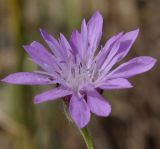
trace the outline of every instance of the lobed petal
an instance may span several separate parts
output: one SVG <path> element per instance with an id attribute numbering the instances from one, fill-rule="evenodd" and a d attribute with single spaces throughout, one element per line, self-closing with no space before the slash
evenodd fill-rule
<path id="1" fill-rule="evenodd" d="M 79 128 L 82 128 L 86 126 L 90 120 L 90 111 L 88 106 L 86 102 L 82 96 L 80 95 L 72 95 L 69 106 L 69 110 L 71 117 Z"/>
<path id="2" fill-rule="evenodd" d="M 40 29 L 40 32 L 43 38 L 50 48 L 56 57 L 62 59 L 62 60 L 66 60 L 66 54 L 64 50 L 60 45 L 58 41 L 51 35 L 42 29 Z"/>
<path id="3" fill-rule="evenodd" d="M 81 55 L 84 61 L 86 61 L 86 53 L 88 46 L 88 34 L 87 25 L 85 19 L 82 21 L 81 30 Z"/>
<path id="4" fill-rule="evenodd" d="M 98 85 L 97 86 L 97 87 L 102 89 L 105 90 L 120 89 L 132 88 L 133 87 L 130 82 L 126 79 L 122 78 L 115 78 L 117 79 L 112 79 L 103 81 L 103 82 Z"/>
<path id="5" fill-rule="evenodd" d="M 29 45 L 23 46 L 27 53 L 29 54 L 33 61 L 39 65 L 45 70 L 51 73 L 55 71 L 60 72 L 60 68 L 59 68 L 56 60 L 53 55 L 46 50 L 41 44 L 35 41 L 30 44 L 32 45 Z"/>
<path id="6" fill-rule="evenodd" d="M 102 34 L 103 20 L 102 15 L 98 12 L 94 13 L 94 14 L 88 22 L 87 24 L 88 34 L 88 51 L 89 55 L 87 55 L 92 57 L 93 56 L 95 52 L 98 47 L 99 43 L 101 39 Z"/>
<path id="7" fill-rule="evenodd" d="M 35 104 L 45 102 L 52 100 L 54 100 L 67 96 L 72 94 L 72 91 L 69 90 L 63 87 L 58 87 L 60 88 L 56 88 L 43 93 L 38 95 L 34 98 L 34 102 Z"/>
<path id="8" fill-rule="evenodd" d="M 118 34 L 116 38 L 116 35 L 115 38 L 113 36 L 113 42 L 111 47 L 110 45 L 109 52 L 109 53 L 104 63 L 101 68 L 101 70 L 107 69 L 105 68 L 108 67 L 107 70 L 108 71 L 118 62 L 124 58 L 128 53 L 130 49 L 137 37 L 139 32 L 139 29 L 136 29 L 136 30 L 129 32 L 123 35 L 122 33 Z M 116 48 L 117 46 L 115 45 L 119 45 L 118 49 Z M 104 46 L 107 47 L 107 44 Z"/>
<path id="9" fill-rule="evenodd" d="M 136 30 L 129 32 L 123 35 L 123 33 L 118 34 L 117 36 L 112 36 L 114 37 L 110 39 L 106 44 L 103 50 L 103 52 L 106 47 L 106 49 L 108 48 L 108 52 L 109 52 L 107 55 L 106 59 L 102 65 L 100 69 L 101 71 L 105 71 L 103 73 L 103 75 L 106 75 L 111 68 L 118 62 L 124 58 L 128 53 L 130 49 L 137 37 L 139 32 L 139 29 L 136 29 Z M 100 62 L 101 61 L 104 59 L 102 56 L 106 54 L 102 54 Z M 107 46 L 111 46 L 109 47 Z"/>
<path id="10" fill-rule="evenodd" d="M 61 55 L 60 54 L 59 49 L 58 51 L 59 47 L 59 44 L 57 40 L 51 35 L 42 29 L 40 29 L 40 32 L 43 38 L 48 45 L 51 49 L 53 53 L 57 56 Z"/>
<path id="11" fill-rule="evenodd" d="M 72 46 L 72 52 L 75 58 L 79 55 L 79 56 L 83 56 L 81 54 L 81 48 L 82 50 L 81 46 L 82 44 L 81 40 L 81 36 L 79 32 L 77 31 L 79 30 L 74 30 L 71 35 L 70 42 L 71 48 Z"/>
<path id="12" fill-rule="evenodd" d="M 135 41 L 139 33 L 139 29 L 137 29 L 126 33 L 119 39 L 120 41 L 120 47 L 118 53 L 116 54 L 120 56 L 119 57 L 117 61 L 118 62 L 122 60 L 128 53 L 130 49 Z"/>
<path id="13" fill-rule="evenodd" d="M 113 46 L 116 46 L 114 45 L 119 38 L 124 34 L 122 32 L 118 34 L 113 36 L 107 41 L 105 45 L 99 52 L 96 56 L 95 59 L 97 65 L 97 69 L 98 67 L 100 69 L 102 65 L 104 68 L 104 64 L 106 67 L 107 64 L 105 63 L 109 63 L 106 61 L 108 61 L 109 53 L 112 51 L 114 51 Z"/>
<path id="14" fill-rule="evenodd" d="M 46 84 L 50 84 L 54 83 L 54 82 L 51 77 L 35 73 L 27 72 L 20 72 L 12 74 L 11 74 L 6 77 L 3 79 L 1 80 L 4 82 L 14 84 L 29 85 L 39 85 Z"/>
<path id="15" fill-rule="evenodd" d="M 108 101 L 107 101 L 94 89 L 95 90 L 91 90 L 87 92 L 87 103 L 91 111 L 92 112 L 97 115 L 100 116 L 108 116 L 111 112 L 111 107 Z"/>
<path id="16" fill-rule="evenodd" d="M 67 59 L 70 55 L 72 51 L 72 49 L 69 43 L 66 38 L 63 34 L 60 34 L 60 38 L 59 42 L 61 45 L 63 49 L 64 53 L 65 55 L 66 53 L 66 57 Z"/>
<path id="17" fill-rule="evenodd" d="M 136 75 L 143 73 L 149 70 L 155 65 L 156 61 L 157 60 L 153 58 L 148 56 L 139 56 L 141 57 L 137 57 L 132 59 L 125 63 L 124 63 L 114 70 L 109 74 L 108 75 L 109 78 L 129 78 Z"/>
<path id="18" fill-rule="evenodd" d="M 118 50 L 119 50 L 120 44 L 119 42 L 115 43 L 111 48 L 111 50 L 108 54 L 107 58 L 101 68 L 100 71 L 103 71 L 103 73 L 108 73 L 108 71 L 112 68 L 115 63 L 114 58 Z"/>

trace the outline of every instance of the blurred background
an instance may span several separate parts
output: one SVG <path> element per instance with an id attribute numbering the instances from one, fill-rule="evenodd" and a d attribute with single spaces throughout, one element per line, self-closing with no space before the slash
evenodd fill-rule
<path id="1" fill-rule="evenodd" d="M 160 55 L 160 0 L 44 0 L 0 0 L 0 79 L 11 73 L 19 71 L 30 71 L 34 70 L 38 67 L 31 62 L 21 46 L 27 44 L 35 40 L 44 43 L 38 29 L 42 28 L 49 32 L 57 38 L 60 32 L 65 34 L 69 39 L 72 29 L 76 28 L 80 29 L 80 25 L 83 17 L 87 19 L 97 10 L 101 12 L 104 18 L 104 24 L 102 44 L 112 35 L 122 31 L 126 32 L 140 27 L 140 34 L 133 47 L 130 53 L 125 60 L 127 60 L 132 57 L 143 55 L 149 55 L 159 59 Z M 33 104 L 32 100 L 35 95 L 48 89 L 48 86 L 21 86 L 11 85 L 0 83 L 0 149 L 85 149 L 85 145 L 76 127 L 66 119 L 64 112 L 63 101 L 57 101 L 36 105 Z M 131 79 L 131 81 L 135 87 L 127 90 L 104 92 L 104 96 L 109 100 L 112 105 L 112 114 L 107 118 L 102 118 L 92 115 L 92 119 L 89 125 L 94 139 L 95 149 L 160 149 L 160 84 L 159 61 L 151 71 Z"/>

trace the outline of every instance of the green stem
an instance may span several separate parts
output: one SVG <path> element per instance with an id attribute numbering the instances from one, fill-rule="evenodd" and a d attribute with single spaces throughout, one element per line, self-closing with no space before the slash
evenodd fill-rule
<path id="1" fill-rule="evenodd" d="M 81 135 L 82 135 L 87 147 L 87 149 L 94 149 L 93 146 L 92 136 L 91 135 L 87 127 L 81 129 L 79 129 L 81 133 Z"/>

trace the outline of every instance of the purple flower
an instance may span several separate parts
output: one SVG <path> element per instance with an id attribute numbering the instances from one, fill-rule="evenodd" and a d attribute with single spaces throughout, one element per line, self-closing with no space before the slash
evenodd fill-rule
<path id="1" fill-rule="evenodd" d="M 139 29 L 126 33 L 120 33 L 110 38 L 103 47 L 102 46 L 97 54 L 96 50 L 98 49 L 102 33 L 103 19 L 100 13 L 96 12 L 87 23 L 83 20 L 80 33 L 78 30 L 74 30 L 72 34 L 69 43 L 62 33 L 60 34 L 60 38 L 57 40 L 49 34 L 41 29 L 40 31 L 43 38 L 52 51 L 50 52 L 42 45 L 38 42 L 34 41 L 29 45 L 24 46 L 24 48 L 34 62 L 38 64 L 44 71 L 26 72 L 20 72 L 12 74 L 3 79 L 2 81 L 14 84 L 35 85 L 58 84 L 58 87 L 38 95 L 34 99 L 34 103 L 40 103 L 65 97 L 69 98 L 69 111 L 71 117 L 79 128 L 82 128 L 86 126 L 90 120 L 91 112 L 99 116 L 108 116 L 111 111 L 111 107 L 108 101 L 107 101 L 100 95 L 99 90 L 125 89 L 133 87 L 127 79 L 134 76 L 150 70 L 156 64 L 156 59 L 148 56 L 142 56 L 134 58 L 113 69 L 116 63 L 120 62 L 128 53 L 131 47 L 138 35 Z"/>

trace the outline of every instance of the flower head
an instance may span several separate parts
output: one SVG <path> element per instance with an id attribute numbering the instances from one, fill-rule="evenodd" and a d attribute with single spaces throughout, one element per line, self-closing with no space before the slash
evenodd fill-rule
<path id="1" fill-rule="evenodd" d="M 124 58 L 128 53 L 131 47 L 138 35 L 139 29 L 126 33 L 120 33 L 110 38 L 103 47 L 101 47 L 98 53 L 96 52 L 99 47 L 100 40 L 102 35 L 103 18 L 99 12 L 96 12 L 87 23 L 83 20 L 80 33 L 78 30 L 73 30 L 69 43 L 62 33 L 58 40 L 43 30 L 41 29 L 40 31 L 43 38 L 51 50 L 50 52 L 41 44 L 35 41 L 28 45 L 24 46 L 24 48 L 34 62 L 38 64 L 44 71 L 26 72 L 20 72 L 12 74 L 3 79 L 2 81 L 14 84 L 35 85 L 58 84 L 58 87 L 38 95 L 34 99 L 34 103 L 40 103 L 51 100 L 55 100 L 64 97 L 69 97 L 69 110 L 71 117 L 77 125 L 78 127 L 82 128 L 86 126 L 90 120 L 91 112 L 99 116 L 108 116 L 111 111 L 111 107 L 108 101 L 105 100 L 101 95 L 98 90 L 105 90 L 120 89 L 131 88 L 133 87 L 127 79 L 134 76 L 150 70 L 154 66 L 156 61 L 154 58 L 147 56 L 142 56 L 134 58 L 113 69 L 113 66 Z"/>

